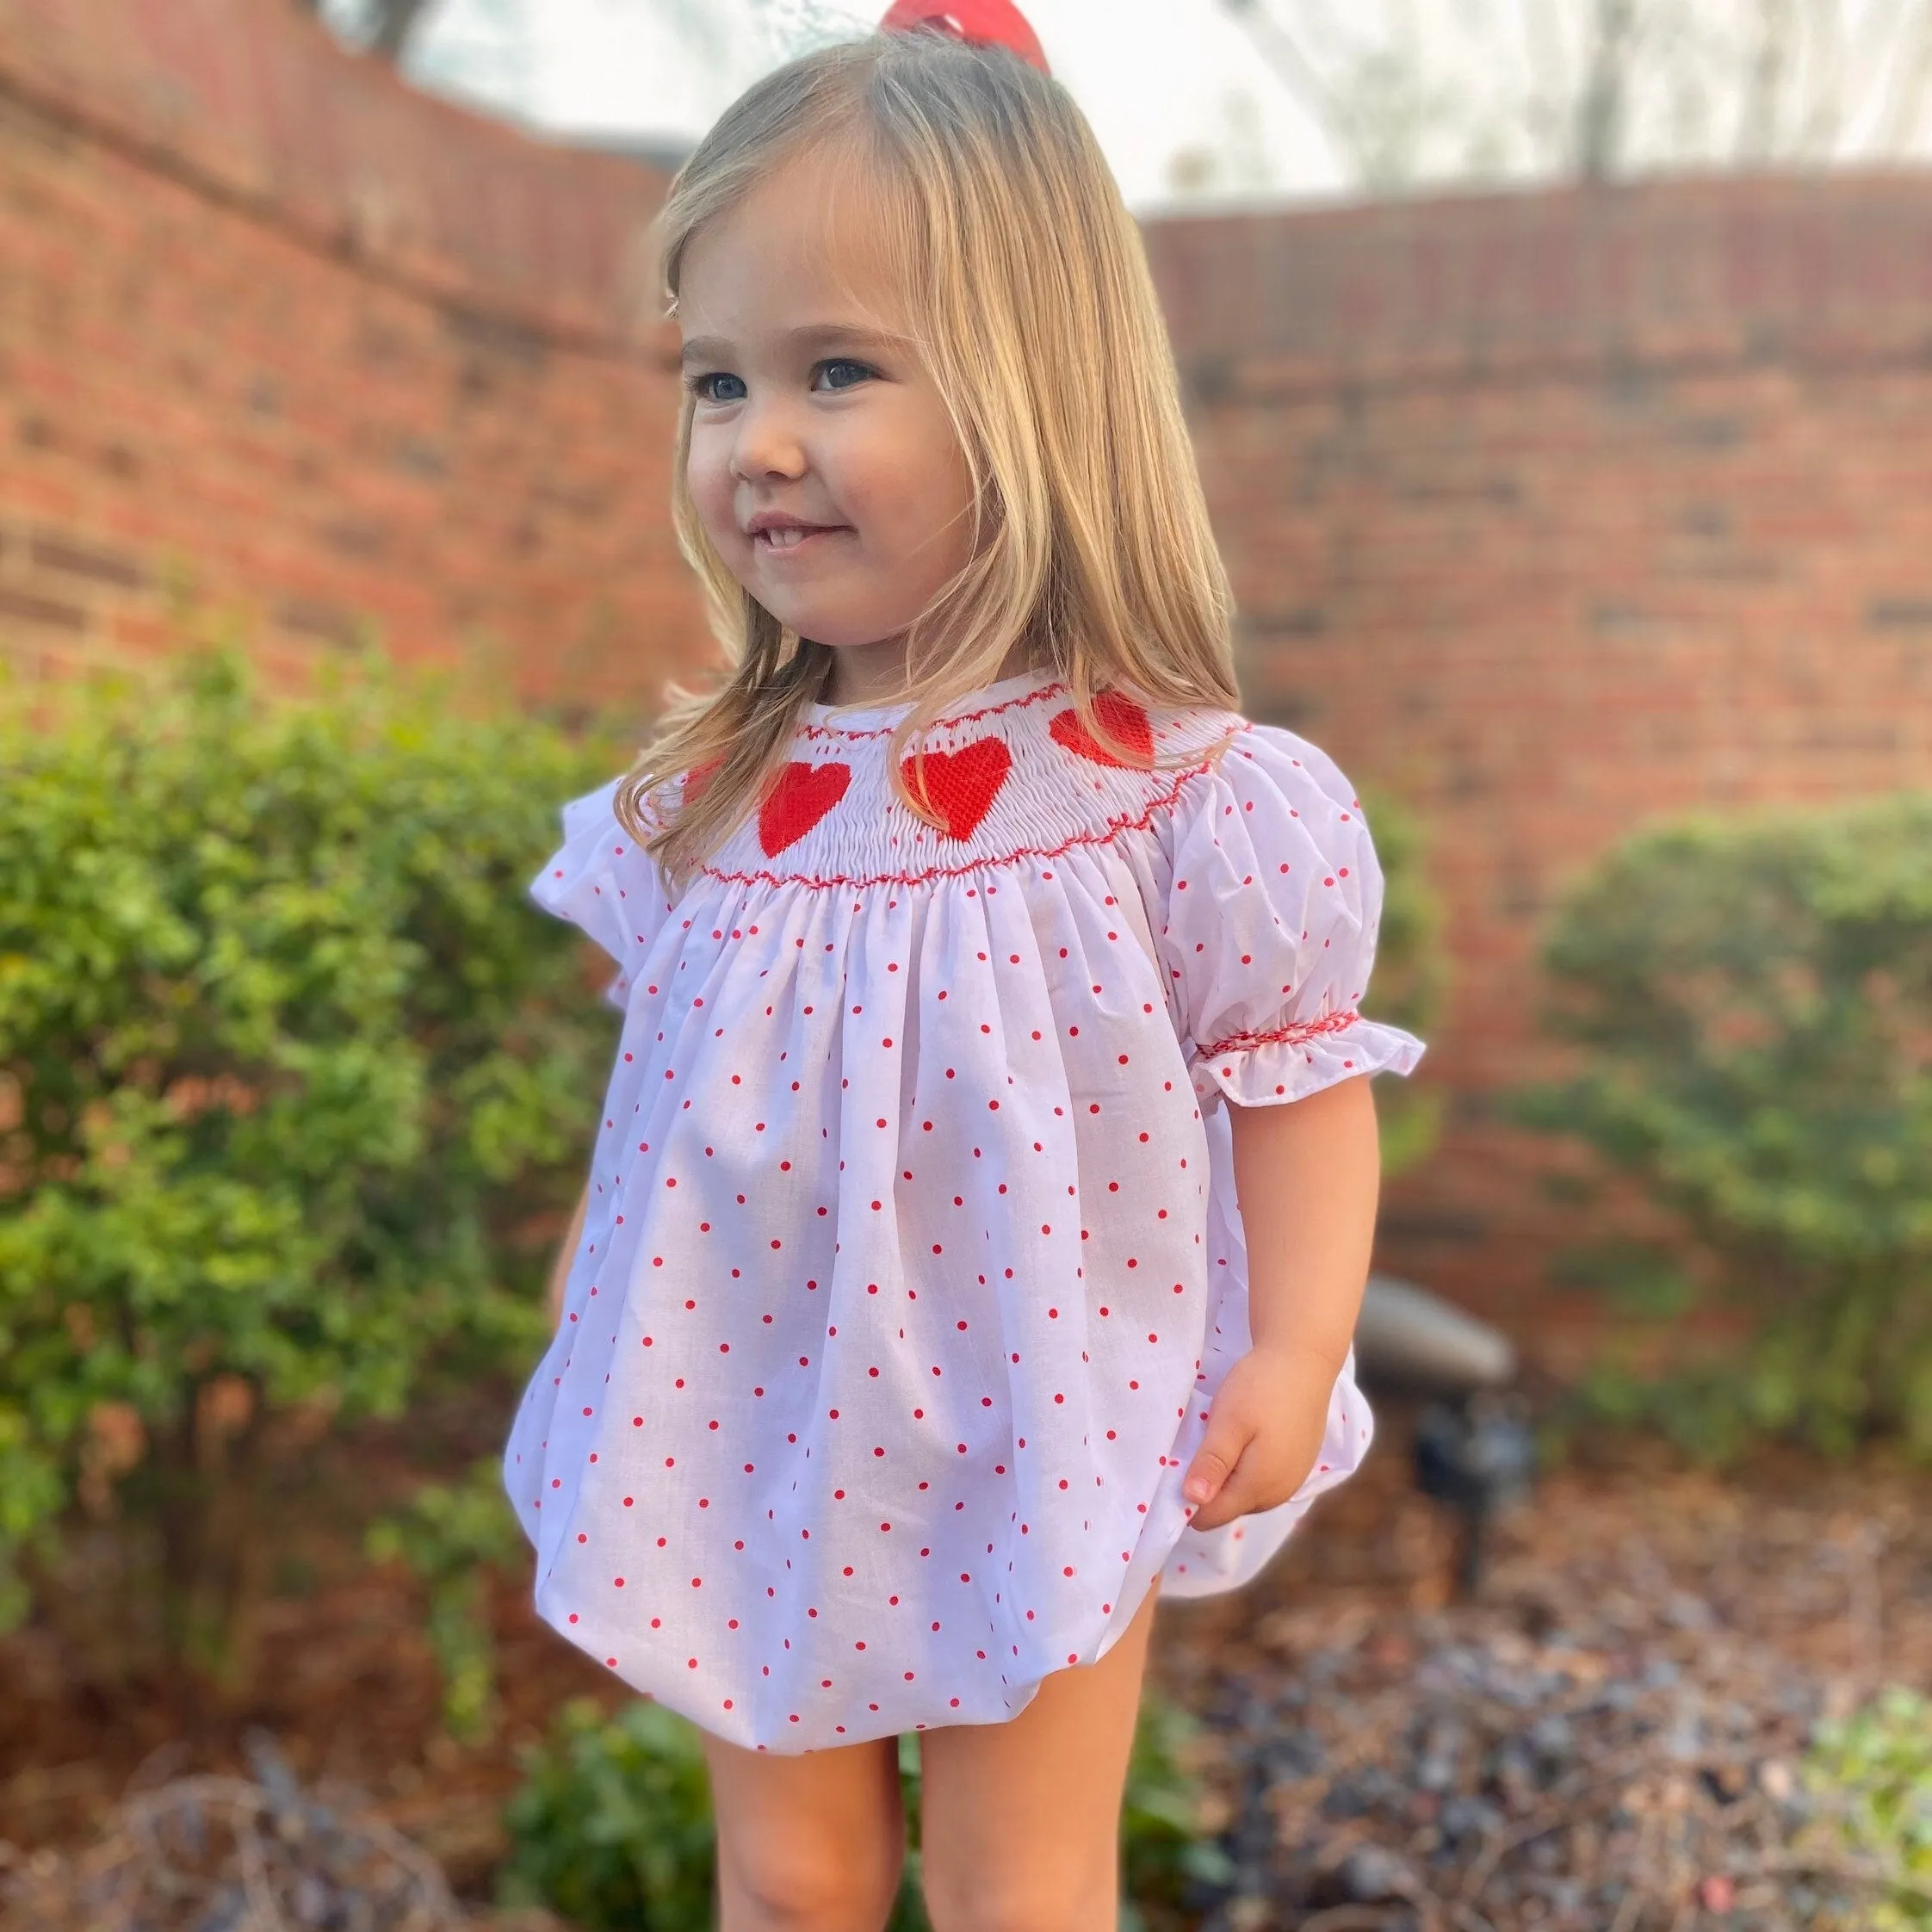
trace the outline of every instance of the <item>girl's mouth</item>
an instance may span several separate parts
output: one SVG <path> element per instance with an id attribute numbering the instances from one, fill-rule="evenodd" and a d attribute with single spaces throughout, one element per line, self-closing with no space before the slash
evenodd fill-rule
<path id="1" fill-rule="evenodd" d="M 850 532 L 850 526 L 787 526 L 775 527 L 757 532 L 753 538 L 754 546 L 769 553 L 789 554 L 819 544 L 823 539 Z"/>

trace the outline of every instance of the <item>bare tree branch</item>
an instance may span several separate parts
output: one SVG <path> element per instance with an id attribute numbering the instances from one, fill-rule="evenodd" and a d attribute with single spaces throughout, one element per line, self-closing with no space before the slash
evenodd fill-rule
<path id="1" fill-rule="evenodd" d="M 1798 29 L 1793 0 L 1760 0 L 1757 44 L 1744 84 L 1738 146 L 1740 158 L 1759 161 L 1776 152 L 1781 100 L 1786 77 L 1795 53 L 1793 43 Z"/>
<path id="2" fill-rule="evenodd" d="M 1630 80 L 1630 59 L 1636 21 L 1636 0 L 1597 0 L 1595 44 L 1588 81 L 1579 103 L 1576 125 L 1576 170 L 1584 181 L 1601 182 L 1608 179 L 1620 158 Z"/>
<path id="3" fill-rule="evenodd" d="M 1803 159 L 1827 159 L 1844 128 L 1846 118 L 1844 22 L 1840 0 L 1811 0 L 1805 11 L 1805 34 L 1801 65 L 1805 80 L 1805 99 L 1792 140 L 1794 152 Z"/>
<path id="4" fill-rule="evenodd" d="M 359 0 L 357 6 L 331 5 L 329 0 L 290 0 L 299 10 L 327 22 L 359 50 L 394 65 L 401 59 L 436 0 Z"/>
<path id="5" fill-rule="evenodd" d="M 1878 131 L 1878 140 L 1884 151 L 1896 152 L 1906 148 L 1916 139 L 1932 86 L 1932 6 L 1921 5 L 1911 9 L 1897 37 L 1889 64 L 1888 79 Z"/>
<path id="6" fill-rule="evenodd" d="M 1346 164 L 1356 159 L 1347 127 L 1347 116 L 1340 96 L 1312 63 L 1292 33 L 1267 9 L 1254 0 L 1222 0 L 1226 9 L 1242 25 L 1264 59 L 1307 111 L 1328 141 L 1337 160 Z"/>
<path id="7" fill-rule="evenodd" d="M 721 12 L 715 0 L 658 0 L 658 11 L 667 14 L 679 38 L 709 63 L 725 65 L 729 59 L 730 22 Z"/>
<path id="8" fill-rule="evenodd" d="M 1554 18 L 1557 11 L 1544 0 L 1521 0 L 1524 44 L 1531 72 L 1526 110 L 1534 145 L 1547 165 L 1555 170 L 1566 160 L 1562 147 L 1569 131 L 1568 102 L 1572 87 L 1566 50 Z"/>
<path id="9" fill-rule="evenodd" d="M 399 61 L 432 0 L 378 0 L 375 30 L 367 50 L 376 58 L 393 64 Z"/>

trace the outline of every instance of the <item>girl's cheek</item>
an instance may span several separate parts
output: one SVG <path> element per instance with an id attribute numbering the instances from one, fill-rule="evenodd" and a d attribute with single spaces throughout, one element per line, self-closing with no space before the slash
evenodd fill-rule
<path id="1" fill-rule="evenodd" d="M 734 510 L 734 490 L 727 462 L 694 443 L 687 465 L 686 483 L 695 508 L 714 544 L 728 554 L 735 545 L 739 537 Z"/>

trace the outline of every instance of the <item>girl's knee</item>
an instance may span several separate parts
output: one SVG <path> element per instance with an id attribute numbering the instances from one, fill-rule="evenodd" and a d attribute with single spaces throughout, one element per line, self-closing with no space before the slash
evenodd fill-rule
<path id="1" fill-rule="evenodd" d="M 1112 1864 L 1083 1865 L 1070 1859 L 1033 1871 L 926 1870 L 921 1873 L 924 1900 L 933 1932 L 1114 1932 L 1118 1915 L 1117 1873 Z"/>
<path id="2" fill-rule="evenodd" d="M 831 1842 L 803 1833 L 764 1831 L 739 1837 L 721 1830 L 718 1842 L 719 1932 L 882 1932 L 899 1890 L 904 1861 L 904 1843 L 869 1845 Z"/>
<path id="3" fill-rule="evenodd" d="M 905 1819 L 897 1768 L 896 1739 L 830 1750 L 800 1759 L 765 1756 L 706 1736 L 706 1751 L 717 1836 L 719 1932 L 880 1932 L 890 1914 L 905 1864 Z"/>

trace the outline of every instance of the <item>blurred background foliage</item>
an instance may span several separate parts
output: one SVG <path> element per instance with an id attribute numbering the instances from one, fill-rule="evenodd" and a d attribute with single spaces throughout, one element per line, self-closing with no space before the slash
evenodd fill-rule
<path id="1" fill-rule="evenodd" d="M 545 1339 L 539 1285 L 580 1176 L 585 1096 L 604 1078 L 614 1023 L 589 990 L 575 936 L 523 903 L 524 884 L 554 838 L 556 803 L 609 774 L 610 752 L 529 718 L 473 715 L 373 660 L 307 701 L 269 701 L 232 654 L 190 658 L 172 686 L 15 690 L 0 726 L 0 1471 L 8 1616 L 17 1619 L 70 1512 L 120 1519 L 152 1549 L 152 1591 L 170 1663 L 238 1694 L 250 1678 L 253 1621 L 273 1551 L 275 1472 L 324 1434 L 531 1358 Z"/>
<path id="2" fill-rule="evenodd" d="M 1819 1836 L 1840 1854 L 1897 1875 L 1900 1882 L 1873 1900 L 1860 1932 L 1932 1932 L 1932 1700 L 1918 1690 L 1894 1684 L 1845 1716 L 1821 1723 L 1807 1753 L 1805 1768 L 1809 1787 L 1826 1802 Z"/>
<path id="3" fill-rule="evenodd" d="M 1431 882 L 1426 831 L 1420 817 L 1391 792 L 1365 784 L 1362 802 L 1385 881 L 1375 965 L 1363 1011 L 1430 1040 L 1436 1037 L 1450 981 L 1449 957 L 1442 941 L 1444 909 L 1440 895 Z M 1384 1177 L 1392 1177 L 1421 1164 L 1439 1143 L 1445 1099 L 1440 1089 L 1400 1079 L 1384 1078 L 1375 1086 Z"/>
<path id="4" fill-rule="evenodd" d="M 1932 795 L 1906 794 L 1849 802 L 1690 818 L 1647 827 L 1607 853 L 1576 883 L 1550 927 L 1544 956 L 1551 995 L 1547 1023 L 1577 1051 L 1574 1075 L 1522 1091 L 1514 1105 L 1523 1124 L 1584 1141 L 1605 1167 L 1633 1176 L 1682 1231 L 1676 1242 L 1621 1240 L 1574 1250 L 1564 1262 L 1569 1279 L 1603 1289 L 1635 1332 L 1673 1337 L 1659 1371 L 1635 1374 L 1607 1353 L 1591 1387 L 1605 1412 L 1656 1425 L 1699 1453 L 1728 1456 L 1763 1434 L 1792 1434 L 1836 1454 L 1876 1431 L 1898 1432 L 1918 1455 L 1932 1460 Z M 1729 1334 L 1700 1341 L 1682 1327 L 1686 1316 L 1712 1304 L 1733 1317 Z"/>

